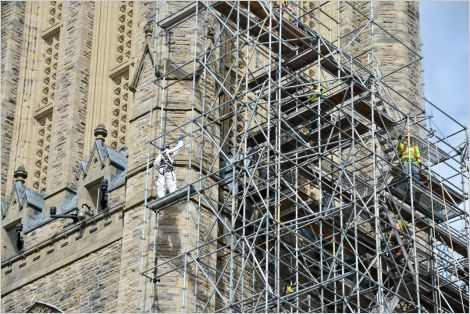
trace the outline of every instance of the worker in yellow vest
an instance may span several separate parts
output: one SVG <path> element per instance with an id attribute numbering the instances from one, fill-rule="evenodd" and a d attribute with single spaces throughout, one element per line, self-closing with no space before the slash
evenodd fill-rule
<path id="1" fill-rule="evenodd" d="M 313 105 L 317 103 L 319 98 L 321 97 L 320 101 L 321 101 L 328 96 L 326 89 L 320 86 L 315 89 L 313 94 L 311 95 L 306 96 L 309 102 L 309 104 Z"/>
<path id="2" fill-rule="evenodd" d="M 403 167 L 406 174 L 408 174 L 411 167 L 411 175 L 414 181 L 420 181 L 420 173 L 419 171 L 422 167 L 422 161 L 421 154 L 419 148 L 415 143 L 413 134 L 406 134 L 403 141 L 399 145 L 398 149 L 399 155 L 403 163 Z"/>
<path id="3" fill-rule="evenodd" d="M 321 103 L 328 95 L 326 89 L 320 86 L 315 89 L 312 95 L 310 95 L 306 96 L 306 97 L 308 101 L 308 105 L 317 105 L 319 98 Z M 314 118 L 310 126 L 310 131 L 313 131 L 318 128 L 318 120 Z"/>
<path id="4" fill-rule="evenodd" d="M 282 294 L 285 295 L 291 294 L 291 293 L 295 292 L 295 286 L 292 282 L 292 280 L 288 285 L 284 287 Z"/>

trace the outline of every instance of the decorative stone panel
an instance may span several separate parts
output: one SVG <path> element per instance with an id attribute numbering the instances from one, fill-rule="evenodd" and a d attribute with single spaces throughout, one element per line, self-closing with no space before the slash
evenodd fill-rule
<path id="1" fill-rule="evenodd" d="M 42 79 L 41 98 L 40 107 L 44 107 L 52 104 L 54 100 L 55 96 L 56 87 L 57 79 L 57 75 L 59 48 L 59 32 L 55 32 L 54 34 L 45 39 L 45 44 L 44 63 L 42 73 L 43 78 Z"/>
<path id="2" fill-rule="evenodd" d="M 34 166 L 33 177 L 33 188 L 37 191 L 42 192 L 46 192 L 46 183 L 48 170 L 48 166 L 50 146 L 51 133 L 52 125 L 52 110 L 50 113 L 43 117 L 37 120 L 37 138 L 36 145 Z"/>
<path id="3" fill-rule="evenodd" d="M 61 1 L 50 1 L 47 16 L 48 16 L 47 21 L 47 26 L 51 27 L 55 25 L 61 21 L 62 15 L 62 5 Z"/>
<path id="4" fill-rule="evenodd" d="M 113 101 L 112 112 L 111 129 L 110 144 L 111 148 L 118 150 L 125 146 L 126 146 L 126 133 L 128 117 L 127 113 L 128 109 L 130 95 L 129 90 L 129 72 L 127 71 L 122 74 L 118 76 L 113 79 Z"/>
<path id="5" fill-rule="evenodd" d="M 115 61 L 117 65 L 119 65 L 129 60 L 131 54 L 132 36 L 132 32 L 134 8 L 134 3 L 131 1 L 121 1 L 119 4 L 118 19 L 116 37 L 116 56 Z"/>

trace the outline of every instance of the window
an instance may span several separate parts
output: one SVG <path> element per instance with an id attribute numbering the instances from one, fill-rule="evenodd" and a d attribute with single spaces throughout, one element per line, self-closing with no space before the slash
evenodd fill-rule
<path id="1" fill-rule="evenodd" d="M 17 228 L 17 224 L 20 224 L 22 220 L 18 220 L 12 223 L 11 223 L 4 227 L 3 246 L 2 255 L 2 259 L 8 258 L 13 256 L 17 254 L 22 248 L 22 243 L 17 243 L 19 239 L 18 237 Z"/>
<path id="2" fill-rule="evenodd" d="M 100 178 L 90 183 L 86 186 L 87 191 L 87 195 L 88 203 L 91 207 L 95 214 L 98 213 L 107 208 L 107 200 L 108 180 Z"/>

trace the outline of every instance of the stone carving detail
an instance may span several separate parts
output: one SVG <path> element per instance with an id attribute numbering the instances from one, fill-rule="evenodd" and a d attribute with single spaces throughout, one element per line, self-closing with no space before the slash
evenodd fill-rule
<path id="1" fill-rule="evenodd" d="M 130 58 L 133 20 L 132 18 L 134 13 L 133 6 L 133 2 L 129 1 L 122 1 L 119 3 L 118 18 L 116 44 L 116 58 L 115 60 L 118 65 L 126 62 Z"/>
<path id="2" fill-rule="evenodd" d="M 49 2 L 48 17 L 48 25 L 49 27 L 54 25 L 60 22 L 62 15 L 62 5 L 61 1 L 51 1 Z"/>
<path id="3" fill-rule="evenodd" d="M 46 182 L 48 167 L 48 162 L 50 146 L 50 142 L 52 123 L 52 111 L 49 114 L 37 120 L 37 131 L 36 152 L 34 161 L 33 184 L 33 188 L 40 192 L 46 192 Z"/>
<path id="4" fill-rule="evenodd" d="M 45 41 L 45 49 L 44 58 L 43 75 L 41 93 L 41 100 L 40 107 L 43 107 L 52 104 L 55 96 L 57 77 L 58 60 L 59 48 L 59 32 L 56 32 L 55 34 L 49 37 Z"/>
<path id="5" fill-rule="evenodd" d="M 127 71 L 113 79 L 113 98 L 112 115 L 110 143 L 111 147 L 115 150 L 118 150 L 124 146 L 126 142 L 126 136 L 127 113 L 129 101 L 129 72 Z"/>

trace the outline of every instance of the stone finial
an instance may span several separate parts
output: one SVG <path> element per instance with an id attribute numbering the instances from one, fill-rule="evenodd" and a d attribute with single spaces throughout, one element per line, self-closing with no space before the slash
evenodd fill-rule
<path id="1" fill-rule="evenodd" d="M 145 35 L 146 39 L 150 39 L 153 33 L 153 27 L 151 23 L 149 23 L 145 25 L 144 30 Z"/>
<path id="2" fill-rule="evenodd" d="M 26 179 L 28 175 L 26 171 L 24 166 L 22 165 L 20 165 L 16 170 L 14 173 L 14 176 L 15 182 L 20 182 L 24 184 Z"/>
<path id="3" fill-rule="evenodd" d="M 104 142 L 108 132 L 103 124 L 99 124 L 95 129 L 94 131 L 94 135 L 96 139 L 96 140 L 100 140 Z"/>

